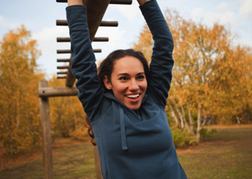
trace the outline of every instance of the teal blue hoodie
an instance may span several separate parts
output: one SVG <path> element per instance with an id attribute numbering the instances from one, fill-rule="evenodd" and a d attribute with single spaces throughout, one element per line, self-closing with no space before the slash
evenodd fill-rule
<path id="1" fill-rule="evenodd" d="M 172 75 L 172 70 L 174 62 L 172 56 L 174 46 L 172 36 L 156 0 L 151 0 L 140 6 L 143 15 L 150 29 L 153 36 L 154 44 L 152 58 L 150 65 L 150 76 L 148 79 L 148 87 L 140 108 L 135 112 L 116 99 L 112 92 L 105 92 L 97 75 L 97 70 L 93 51 L 89 37 L 89 32 L 87 24 L 86 10 L 86 6 L 70 6 L 66 8 L 67 12 L 67 18 L 70 31 L 72 56 L 72 72 L 77 79 L 76 86 L 79 90 L 78 96 L 91 123 L 94 133 L 100 158 L 102 173 L 104 179 L 186 179 L 185 173 L 178 160 L 175 148 L 173 144 L 171 132 L 168 123 L 167 116 L 165 111 L 166 101 L 170 87 Z"/>

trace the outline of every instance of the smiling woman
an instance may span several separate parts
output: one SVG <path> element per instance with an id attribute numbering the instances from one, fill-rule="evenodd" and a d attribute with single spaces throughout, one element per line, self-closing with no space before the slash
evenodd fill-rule
<path id="1" fill-rule="evenodd" d="M 112 53 L 101 63 L 99 71 L 101 75 L 99 75 L 101 81 L 103 81 L 106 90 L 112 90 L 115 97 L 127 107 L 133 110 L 137 110 L 140 106 L 143 98 L 146 92 L 147 86 L 147 78 L 149 71 L 147 62 L 141 52 L 137 52 L 131 49 L 126 50 L 118 50 Z M 112 64 L 112 68 L 105 73 L 103 71 L 107 68 L 107 64 Z"/>
<path id="2" fill-rule="evenodd" d="M 79 90 L 78 96 L 83 105 L 93 130 L 100 158 L 102 173 L 104 179 L 152 179 L 156 178 L 161 179 L 185 179 L 186 176 L 178 160 L 167 119 L 165 110 L 166 100 L 170 86 L 172 74 L 172 70 L 174 62 L 172 58 L 173 46 L 173 40 L 169 29 L 156 1 L 157 0 L 138 0 L 142 13 L 153 35 L 153 39 L 155 43 L 153 50 L 152 61 L 149 69 L 148 64 L 142 53 L 131 49 L 114 51 L 100 64 L 98 76 L 94 56 L 89 37 L 89 33 L 86 14 L 86 7 L 82 5 L 82 0 L 68 0 L 67 16 L 71 39 L 72 59 L 72 72 L 78 80 L 76 86 Z"/>

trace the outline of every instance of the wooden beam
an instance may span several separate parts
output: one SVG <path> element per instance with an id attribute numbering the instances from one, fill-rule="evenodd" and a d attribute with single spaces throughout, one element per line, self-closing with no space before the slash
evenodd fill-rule
<path id="1" fill-rule="evenodd" d="M 57 74 L 67 74 L 67 71 L 63 72 L 57 72 Z"/>
<path id="2" fill-rule="evenodd" d="M 68 66 L 57 66 L 57 69 L 68 69 Z"/>
<path id="3" fill-rule="evenodd" d="M 57 79 L 66 79 L 68 77 L 66 76 L 57 76 Z"/>
<path id="4" fill-rule="evenodd" d="M 57 62 L 69 62 L 71 60 L 69 59 L 57 59 Z"/>
<path id="5" fill-rule="evenodd" d="M 71 50 L 70 49 L 66 49 L 64 50 L 57 50 L 57 54 L 70 53 L 71 53 Z M 100 53 L 103 51 L 100 49 L 93 49 L 93 52 L 96 53 Z"/>
<path id="6" fill-rule="evenodd" d="M 132 0 L 111 0 L 110 3 L 111 4 L 123 4 L 128 5 L 132 4 Z"/>
<path id="7" fill-rule="evenodd" d="M 132 4 L 132 0 L 111 0 L 110 3 L 111 4 Z M 68 1 L 66 0 L 56 0 L 56 2 L 61 3 L 65 3 Z"/>
<path id="8" fill-rule="evenodd" d="M 103 21 L 99 23 L 98 26 L 102 26 L 113 27 L 117 27 L 118 26 L 118 22 L 116 21 Z M 68 26 L 68 24 L 67 20 L 56 20 L 56 25 L 59 26 Z"/>
<path id="9" fill-rule="evenodd" d="M 66 49 L 64 50 L 57 50 L 57 54 L 70 53 L 71 53 L 71 50 L 70 49 Z"/>
<path id="10" fill-rule="evenodd" d="M 94 37 L 93 42 L 108 42 L 109 40 L 109 38 L 107 37 Z"/>
<path id="11" fill-rule="evenodd" d="M 72 88 L 66 87 L 59 87 L 55 88 L 49 87 L 42 87 L 44 88 L 39 88 L 39 97 L 43 97 L 41 98 L 47 97 L 45 98 L 51 97 L 68 96 L 76 96 L 78 93 L 78 89 L 75 87 L 70 87 Z"/>
<path id="12" fill-rule="evenodd" d="M 93 42 L 108 42 L 109 40 L 109 38 L 107 37 L 95 37 L 93 40 Z M 70 37 L 57 37 L 57 42 L 70 42 Z"/>
<path id="13" fill-rule="evenodd" d="M 42 141 L 43 159 L 44 177 L 44 179 L 53 179 L 53 165 L 52 158 L 51 135 L 50 118 L 49 101 L 48 97 L 44 96 L 40 96 L 39 103 L 40 101 L 40 106 L 41 124 Z M 48 82 L 46 81 L 40 81 L 39 84 L 39 91 L 44 88 L 48 87 Z"/>

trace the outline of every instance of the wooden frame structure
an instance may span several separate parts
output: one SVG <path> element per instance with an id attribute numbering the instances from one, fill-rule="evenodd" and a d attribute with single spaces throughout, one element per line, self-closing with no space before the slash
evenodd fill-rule
<path id="1" fill-rule="evenodd" d="M 65 87 L 55 88 L 50 88 L 47 81 L 40 81 L 39 84 L 38 94 L 40 99 L 40 108 L 41 118 L 42 138 L 43 157 L 44 179 L 53 179 L 53 169 L 51 139 L 50 115 L 49 102 L 49 97 L 68 96 L 76 96 L 78 93 L 78 88 L 73 87 L 75 79 L 71 71 L 71 59 L 57 59 L 57 62 L 69 62 L 69 66 L 58 66 L 57 69 L 67 69 L 67 71 L 63 71 L 57 72 L 57 79 L 66 79 Z M 114 27 L 118 26 L 118 22 L 112 21 L 102 21 L 103 16 L 109 4 L 132 4 L 132 0 L 83 0 L 83 2 L 87 8 L 88 26 L 89 26 L 90 38 L 91 42 L 97 41 L 102 42 L 107 42 L 109 39 L 106 37 L 95 37 L 96 32 L 99 26 L 107 26 Z M 102 179 L 102 177 L 99 158 L 97 149 L 98 148 L 94 147 L 95 158 L 96 174 L 96 179 Z M 56 42 L 70 42 L 70 37 L 58 37 Z M 67 20 L 56 20 L 56 25 L 62 26 L 67 26 Z M 57 50 L 57 54 L 64 53 L 71 53 L 71 50 L 67 49 L 68 50 Z M 56 2 L 61 3 L 66 3 L 68 0 L 56 0 Z M 94 49 L 95 54 L 102 51 L 99 49 Z"/>

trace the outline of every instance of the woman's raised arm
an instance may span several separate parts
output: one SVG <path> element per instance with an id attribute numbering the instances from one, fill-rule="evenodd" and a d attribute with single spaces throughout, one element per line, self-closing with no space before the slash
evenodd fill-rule
<path id="1" fill-rule="evenodd" d="M 95 58 L 91 44 L 89 31 L 87 21 L 87 8 L 83 5 L 81 0 L 68 0 L 69 5 L 66 9 L 67 19 L 68 23 L 71 42 L 71 49 L 72 59 L 71 70 L 76 79 L 77 79 L 76 86 L 79 90 L 78 96 L 83 105 L 85 111 L 89 119 L 92 120 L 99 109 L 99 105 L 102 100 L 103 94 L 103 90 L 98 76 L 97 75 L 97 70 L 95 60 Z"/>
<path id="2" fill-rule="evenodd" d="M 154 44 L 152 56 L 152 60 L 150 64 L 150 72 L 148 82 L 148 93 L 156 99 L 158 103 L 165 107 L 166 103 L 166 99 L 168 96 L 168 90 L 169 92 L 172 76 L 172 70 L 174 62 L 172 56 L 174 45 L 172 36 L 161 10 L 158 5 L 157 0 L 151 0 L 140 6 L 140 8 L 151 32 L 153 36 Z"/>
<path id="3" fill-rule="evenodd" d="M 68 0 L 68 6 L 77 5 L 83 5 L 83 1 L 81 0 Z"/>
<path id="4" fill-rule="evenodd" d="M 146 2 L 150 0 L 137 0 L 139 4 L 140 5 L 144 4 Z"/>

